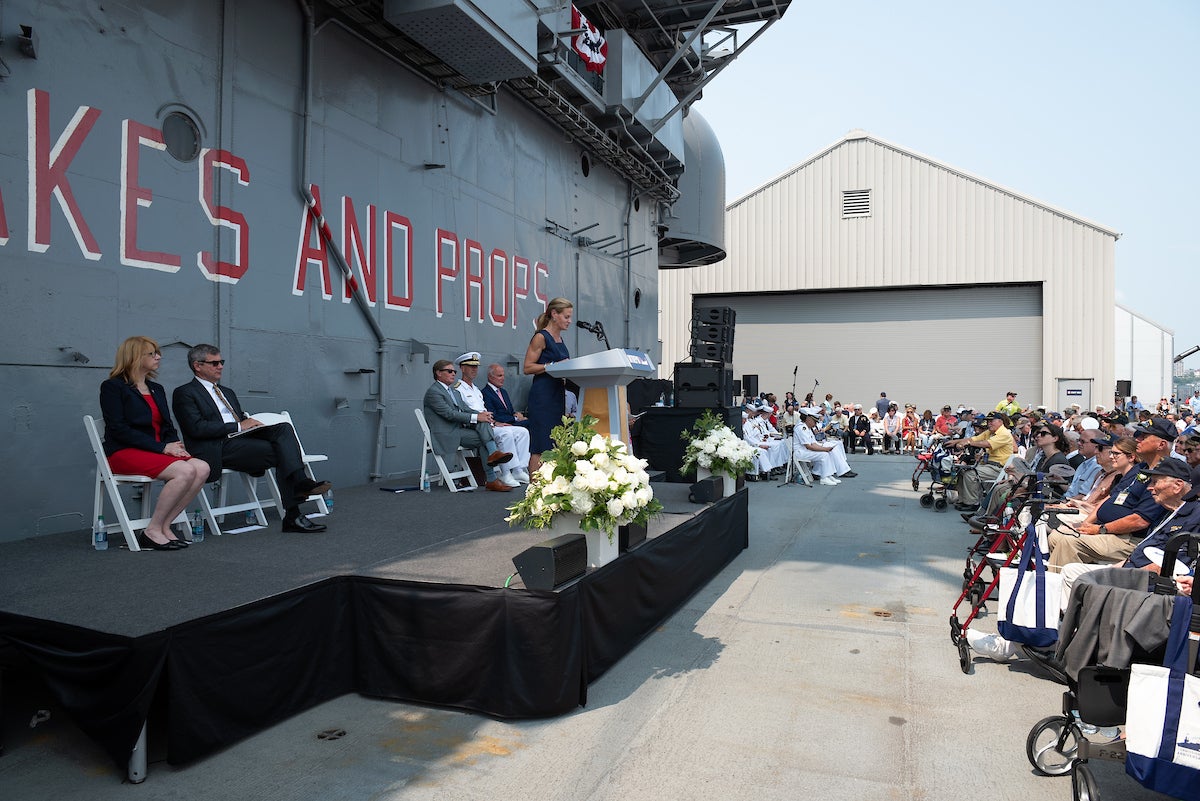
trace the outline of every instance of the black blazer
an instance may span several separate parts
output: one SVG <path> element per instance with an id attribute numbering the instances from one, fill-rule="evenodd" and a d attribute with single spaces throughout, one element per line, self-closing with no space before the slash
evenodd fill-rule
<path id="1" fill-rule="evenodd" d="M 186 447 L 193 455 L 206 461 L 210 467 L 210 475 L 220 476 L 222 468 L 222 451 L 229 435 L 239 430 L 238 424 L 225 422 L 216 403 L 203 385 L 198 380 L 194 380 L 176 388 L 173 393 L 172 403 Z M 218 385 L 233 409 L 237 418 L 242 419 L 245 415 L 234 391 L 222 385 Z"/>
<path id="2" fill-rule="evenodd" d="M 161 439 L 155 439 L 151 410 L 135 386 L 118 377 L 107 379 L 101 384 L 99 398 L 104 424 L 104 453 L 109 456 L 124 448 L 133 448 L 160 453 L 164 451 L 165 445 L 179 440 L 179 435 L 172 423 L 164 388 L 155 382 L 147 380 L 147 385 L 161 417 L 160 429 Z"/>

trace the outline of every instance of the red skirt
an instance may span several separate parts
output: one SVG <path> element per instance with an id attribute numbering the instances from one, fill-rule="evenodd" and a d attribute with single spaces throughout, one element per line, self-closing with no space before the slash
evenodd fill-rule
<path id="1" fill-rule="evenodd" d="M 172 464 L 178 461 L 184 461 L 192 457 L 176 457 L 165 454 L 133 448 L 124 448 L 107 457 L 111 469 L 114 473 L 132 475 L 144 475 L 156 479 L 160 473 Z"/>

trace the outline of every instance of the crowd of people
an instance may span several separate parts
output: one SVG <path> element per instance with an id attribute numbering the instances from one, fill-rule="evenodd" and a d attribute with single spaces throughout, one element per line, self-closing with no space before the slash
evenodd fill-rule
<path id="1" fill-rule="evenodd" d="M 1048 552 L 1047 570 L 1061 574 L 1060 608 L 1067 609 L 1077 582 L 1145 586 L 1124 571 L 1136 570 L 1160 573 L 1168 540 L 1181 532 L 1200 532 L 1200 435 L 1190 403 L 1165 400 L 1152 411 L 1115 403 L 1113 409 L 1098 408 L 1084 412 L 1075 405 L 1060 412 L 1037 409 L 996 409 L 985 416 L 985 432 L 945 440 L 945 446 L 977 449 L 982 457 L 957 475 L 958 507 L 975 533 L 1000 525 L 1010 504 L 1033 491 L 1027 477 L 1035 473 L 1043 477 L 1042 489 L 1052 500 L 1045 515 L 1046 537 L 1038 544 Z M 968 630 L 968 642 L 979 654 L 1007 660 L 1016 654 L 1017 646 L 998 637 Z M 1176 582 L 1180 593 L 1191 594 L 1194 567 L 1185 549 L 1176 554 Z M 1025 646 L 1024 652 L 1059 676 L 1063 674 L 1062 654 Z"/>

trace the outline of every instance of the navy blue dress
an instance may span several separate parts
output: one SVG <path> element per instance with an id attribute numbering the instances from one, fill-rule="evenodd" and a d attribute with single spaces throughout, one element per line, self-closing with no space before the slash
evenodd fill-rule
<path id="1" fill-rule="evenodd" d="M 551 430 L 560 424 L 565 411 L 565 381 L 545 373 L 534 375 L 527 401 L 531 453 L 541 453 L 552 448 Z M 548 331 L 543 329 L 536 332 L 545 338 L 545 346 L 538 360 L 538 365 L 570 359 L 568 347 L 564 343 L 555 341 Z"/>

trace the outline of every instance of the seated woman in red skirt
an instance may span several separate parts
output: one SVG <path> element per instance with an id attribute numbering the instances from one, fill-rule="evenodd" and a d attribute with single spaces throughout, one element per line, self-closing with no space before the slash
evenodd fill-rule
<path id="1" fill-rule="evenodd" d="M 104 448 L 113 473 L 145 475 L 165 482 L 148 525 L 139 536 L 140 545 L 157 550 L 174 550 L 186 548 L 188 544 L 173 535 L 169 525 L 196 497 L 209 475 L 208 464 L 200 459 L 193 459 L 184 447 L 172 423 L 165 391 L 161 385 L 148 379 L 155 377 L 161 358 L 159 346 L 150 338 L 137 336 L 127 339 L 119 346 L 110 376 L 100 387 L 100 404 L 105 425 Z"/>

